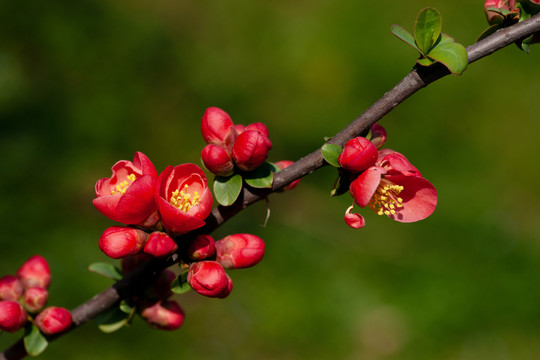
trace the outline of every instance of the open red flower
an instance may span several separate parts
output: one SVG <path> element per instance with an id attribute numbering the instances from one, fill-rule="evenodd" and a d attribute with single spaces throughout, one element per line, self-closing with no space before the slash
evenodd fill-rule
<path id="1" fill-rule="evenodd" d="M 379 152 L 379 158 L 376 164 L 359 175 L 351 184 L 349 190 L 355 201 L 361 207 L 369 206 L 377 215 L 386 215 L 396 221 L 407 223 L 422 220 L 432 214 L 436 207 L 438 196 L 435 188 L 429 181 L 422 177 L 419 171 L 401 154 L 391 150 L 384 150 Z M 350 208 L 346 210 L 345 220 L 352 228 L 360 228 L 366 225 L 361 215 L 351 213 Z"/>
<path id="2" fill-rule="evenodd" d="M 202 227 L 205 223 L 204 219 L 211 213 L 213 201 L 211 193 L 207 185 L 207 180 L 205 174 L 197 165 L 191 164 L 184 164 L 175 167 L 171 166 L 167 167 L 159 176 L 155 192 L 155 198 L 161 218 L 162 224 L 167 231 L 177 234 L 183 234 L 195 229 Z"/>
<path id="3" fill-rule="evenodd" d="M 125 160 L 117 162 L 112 168 L 113 173 L 111 177 L 98 180 L 95 187 L 96 194 L 97 198 L 93 200 L 94 206 L 104 215 L 111 219 L 125 224 L 136 225 L 143 225 L 152 226 L 157 222 L 156 213 L 156 205 L 154 199 L 154 187 L 157 176 L 157 171 L 147 156 L 140 152 L 136 152 L 134 158 L 133 162 Z"/>

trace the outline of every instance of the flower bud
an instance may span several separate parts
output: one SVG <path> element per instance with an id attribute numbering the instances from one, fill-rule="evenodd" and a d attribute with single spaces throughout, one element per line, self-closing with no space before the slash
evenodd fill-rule
<path id="1" fill-rule="evenodd" d="M 283 160 L 273 163 L 280 168 L 282 170 L 288 167 L 294 163 L 293 161 L 286 160 Z M 297 186 L 301 179 L 297 179 L 292 182 L 284 187 L 283 187 L 282 191 L 290 190 Z"/>
<path id="2" fill-rule="evenodd" d="M 51 277 L 50 270 L 49 266 L 47 262 L 41 255 L 36 255 L 31 257 L 19 268 L 17 272 L 17 276 L 24 286 L 26 288 L 37 287 L 46 288 L 50 285 Z"/>
<path id="3" fill-rule="evenodd" d="M 187 281 L 194 290 L 200 294 L 209 297 L 219 297 L 226 292 L 229 286 L 229 280 L 223 267 L 218 263 L 214 261 L 200 261 L 202 262 L 197 262 L 191 265 L 187 277 Z"/>
<path id="4" fill-rule="evenodd" d="M 228 134 L 233 124 L 231 117 L 224 111 L 216 107 L 208 107 L 202 117 L 201 128 L 202 135 L 207 144 L 211 144 L 222 145 L 225 138 Z"/>
<path id="5" fill-rule="evenodd" d="M 23 327 L 27 320 L 27 314 L 24 308 L 18 302 L 5 300 L 7 301 L 0 301 L 0 330 L 8 332 L 15 332 Z"/>
<path id="6" fill-rule="evenodd" d="M 210 257 L 215 254 L 215 242 L 213 238 L 209 235 L 199 235 L 188 245 L 187 253 L 190 258 L 194 260 L 202 260 Z"/>
<path id="7" fill-rule="evenodd" d="M 9 300 L 16 301 L 22 296 L 24 291 L 24 287 L 21 281 L 16 277 L 11 275 L 7 275 L 0 278 L 0 300 Z"/>
<path id="8" fill-rule="evenodd" d="M 152 255 L 156 257 L 164 257 L 169 255 L 175 252 L 178 248 L 177 243 L 167 234 L 163 232 L 156 231 L 151 233 L 146 242 L 144 246 L 144 252 L 148 254 Z"/>
<path id="9" fill-rule="evenodd" d="M 163 270 L 157 277 L 151 285 L 145 290 L 145 294 L 147 298 L 154 299 L 166 299 L 173 295 L 171 288 L 171 283 L 175 280 L 177 276 L 173 271 L 169 270 Z"/>
<path id="10" fill-rule="evenodd" d="M 226 269 L 234 269 L 245 268 L 253 266 L 260 262 L 264 255 L 265 248 L 265 244 L 261 238 L 251 234 L 236 234 L 225 237 L 215 243 L 217 256 L 215 260 Z"/>
<path id="11" fill-rule="evenodd" d="M 56 307 L 52 306 L 45 309 L 38 314 L 35 320 L 36 324 L 43 333 L 47 335 L 52 335 L 60 333 L 70 328 L 72 324 L 72 316 L 70 312 L 66 309 L 61 307 Z"/>
<path id="12" fill-rule="evenodd" d="M 374 165 L 377 160 L 378 156 L 377 148 L 375 146 L 372 142 L 363 137 L 357 137 L 348 141 L 345 145 L 342 152 L 339 156 L 337 160 L 341 167 L 349 171 L 358 172 L 362 171 Z"/>
<path id="13" fill-rule="evenodd" d="M 501 23 L 508 17 L 512 19 L 517 19 L 519 15 L 519 10 L 515 6 L 515 0 L 486 0 L 484 6 L 485 13 L 489 24 L 492 25 Z M 499 12 L 492 10 L 487 10 L 490 8 L 495 8 L 502 12 L 507 11 L 512 13 L 505 16 Z"/>
<path id="14" fill-rule="evenodd" d="M 371 134 L 370 141 L 374 144 L 377 149 L 380 149 L 384 144 L 387 138 L 387 134 L 385 128 L 377 123 L 372 126 L 370 130 Z"/>
<path id="15" fill-rule="evenodd" d="M 180 327 L 184 321 L 185 313 L 175 300 L 161 300 L 150 306 L 145 307 L 141 312 L 141 316 L 146 320 L 149 325 L 162 330 L 174 330 Z"/>
<path id="16" fill-rule="evenodd" d="M 48 291 L 45 289 L 37 287 L 33 287 L 26 290 L 24 294 L 23 299 L 24 307 L 31 313 L 36 313 L 40 311 L 40 310 L 44 308 L 48 300 Z"/>
<path id="17" fill-rule="evenodd" d="M 237 134 L 238 135 L 239 135 L 245 131 L 246 130 L 246 126 L 242 124 L 238 124 L 234 125 L 235 130 Z"/>
<path id="18" fill-rule="evenodd" d="M 261 165 L 266 161 L 268 152 L 272 146 L 268 146 L 267 138 L 260 132 L 256 130 L 246 130 L 237 137 L 232 149 L 232 157 L 235 163 L 241 170 L 248 171 L 252 171 Z"/>
<path id="19" fill-rule="evenodd" d="M 269 132 L 265 124 L 258 122 L 257 123 L 253 123 L 248 125 L 245 129 L 246 130 L 254 130 L 258 131 L 266 138 L 266 142 L 269 149 L 269 150 L 272 149 L 272 144 L 270 140 L 269 139 Z"/>
<path id="20" fill-rule="evenodd" d="M 99 240 L 99 247 L 106 255 L 112 258 L 117 259 L 136 254 L 141 251 L 148 237 L 148 234 L 142 230 L 130 227 L 114 226 L 115 227 L 110 227 L 104 231 Z"/>
<path id="21" fill-rule="evenodd" d="M 232 280 L 228 274 L 227 276 L 228 284 L 226 288 L 216 297 L 221 298 L 225 298 L 231 293 L 233 288 L 233 284 Z"/>
<path id="22" fill-rule="evenodd" d="M 234 167 L 231 157 L 227 151 L 222 147 L 218 145 L 213 144 L 209 144 L 205 146 L 201 152 L 201 156 L 205 166 L 208 170 L 215 174 L 219 176 L 227 176 L 233 173 Z"/>

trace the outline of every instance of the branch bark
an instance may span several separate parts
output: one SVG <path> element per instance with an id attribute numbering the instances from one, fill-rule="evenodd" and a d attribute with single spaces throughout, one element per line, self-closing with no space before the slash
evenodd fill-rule
<path id="1" fill-rule="evenodd" d="M 445 67 L 437 63 L 429 67 L 423 67 L 417 66 L 399 82 L 396 86 L 386 93 L 362 114 L 332 138 L 328 143 L 336 144 L 343 146 L 348 140 L 361 135 L 398 105 L 415 93 L 429 84 L 446 76 L 450 73 Z M 206 225 L 195 232 L 209 234 L 245 208 L 277 191 L 293 181 L 313 172 L 326 165 L 319 149 L 302 158 L 287 168 L 275 174 L 274 181 L 272 189 L 265 190 L 245 188 L 236 203 L 229 207 L 217 206 L 206 220 Z M 73 318 L 73 325 L 69 332 L 89 321 L 99 314 L 110 308 L 142 285 L 150 282 L 161 271 L 178 261 L 178 256 L 166 261 L 158 260 L 151 261 L 137 269 L 113 285 L 71 311 Z M 529 19 L 500 30 L 479 42 L 467 47 L 468 59 L 470 64 L 492 53 L 532 34 L 540 31 L 540 13 Z M 27 356 L 22 339 L 0 354 L 0 360 L 16 360 Z M 190 237 L 195 234 L 188 234 L 184 237 Z"/>

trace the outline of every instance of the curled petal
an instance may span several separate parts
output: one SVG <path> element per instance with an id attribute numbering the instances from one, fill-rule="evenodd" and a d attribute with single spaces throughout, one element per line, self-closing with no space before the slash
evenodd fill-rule
<path id="1" fill-rule="evenodd" d="M 363 228 L 365 225 L 365 220 L 360 214 L 356 213 L 351 213 L 351 211 L 354 206 L 354 204 L 351 206 L 346 210 L 344 218 L 346 223 L 352 228 L 356 229 Z"/>
<path id="2" fill-rule="evenodd" d="M 426 218 L 432 214 L 436 208 L 438 197 L 435 187 L 427 180 L 421 177 L 401 175 L 388 175 L 384 178 L 395 184 L 403 186 L 403 191 L 398 195 L 403 199 L 402 207 L 397 209 L 395 215 L 387 215 L 393 220 L 404 223 L 415 222 Z"/>
<path id="3" fill-rule="evenodd" d="M 349 189 L 351 194 L 355 200 L 357 204 L 361 207 L 365 207 L 369 202 L 376 190 L 379 185 L 382 175 L 386 172 L 383 168 L 376 166 L 372 166 L 359 175 L 351 184 Z"/>
<path id="4" fill-rule="evenodd" d="M 400 173 L 404 175 L 415 176 L 421 177 L 421 173 L 416 167 L 412 165 L 406 157 L 400 153 L 394 151 L 389 149 L 385 149 L 379 152 L 379 160 L 376 164 L 386 169 L 388 174 L 396 175 Z"/>

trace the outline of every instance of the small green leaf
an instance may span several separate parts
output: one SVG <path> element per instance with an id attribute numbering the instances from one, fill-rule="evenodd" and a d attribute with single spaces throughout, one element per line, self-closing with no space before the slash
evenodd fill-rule
<path id="1" fill-rule="evenodd" d="M 271 188 L 273 181 L 273 174 L 275 171 L 275 166 L 269 162 L 265 162 L 255 170 L 244 175 L 244 181 L 250 186 L 256 188 Z"/>
<path id="2" fill-rule="evenodd" d="M 130 305 L 124 300 L 122 300 L 119 305 L 119 309 L 123 312 L 127 314 L 129 314 L 133 311 L 134 307 Z"/>
<path id="3" fill-rule="evenodd" d="M 224 206 L 230 206 L 235 202 L 239 195 L 242 189 L 242 178 L 238 173 L 229 177 L 224 177 L 216 176 L 214 183 L 214 192 L 216 199 L 218 203 Z"/>
<path id="4" fill-rule="evenodd" d="M 48 345 L 48 341 L 36 325 L 31 325 L 33 326 L 25 328 L 25 335 L 23 340 L 25 348 L 27 353 L 32 356 L 36 356 L 40 354 L 45 350 Z"/>
<path id="5" fill-rule="evenodd" d="M 99 274 L 112 279 L 115 280 L 119 280 L 123 278 L 123 275 L 120 269 L 112 264 L 106 263 L 96 262 L 98 263 L 93 263 L 89 265 L 88 269 L 92 272 Z"/>
<path id="6" fill-rule="evenodd" d="M 414 28 L 414 36 L 417 46 L 424 55 L 427 55 L 432 47 L 438 39 L 441 32 L 442 24 L 442 19 L 440 13 L 436 9 L 428 7 L 422 10 L 417 17 Z"/>
<path id="7" fill-rule="evenodd" d="M 121 310 L 119 306 L 115 306 L 100 314 L 96 316 L 95 320 L 100 330 L 105 333 L 111 333 L 117 330 L 126 325 L 133 314 L 135 309 L 133 307 L 130 313 L 126 313 Z"/>
<path id="8" fill-rule="evenodd" d="M 340 166 L 337 161 L 337 160 L 339 156 L 343 150 L 340 145 L 332 144 L 326 144 L 322 146 L 321 153 L 326 162 L 335 167 L 339 168 Z"/>
<path id="9" fill-rule="evenodd" d="M 450 72 L 456 75 L 461 75 L 467 67 L 468 63 L 468 55 L 464 46 L 455 42 L 453 38 L 445 34 L 442 34 L 442 38 L 436 46 L 429 52 L 428 56 L 432 59 L 440 62 L 447 67 Z"/>
<path id="10" fill-rule="evenodd" d="M 182 294 L 187 292 L 191 290 L 191 287 L 187 281 L 187 276 L 188 272 L 187 271 L 183 273 L 176 279 L 175 279 L 171 285 L 171 291 L 177 294 Z"/>
<path id="11" fill-rule="evenodd" d="M 501 28 L 502 28 L 502 25 L 500 24 L 495 24 L 493 25 L 492 25 L 482 32 L 478 38 L 477 41 L 479 41 L 491 35 Z"/>
<path id="12" fill-rule="evenodd" d="M 421 53 L 421 51 L 416 44 L 413 35 L 409 33 L 409 32 L 399 25 L 395 24 L 391 26 L 391 29 L 392 33 L 401 40 L 408 44 L 414 48 Z"/>
<path id="13" fill-rule="evenodd" d="M 416 61 L 419 65 L 424 66 L 429 66 L 436 62 L 436 61 L 433 60 L 426 57 L 427 58 L 421 58 Z"/>

